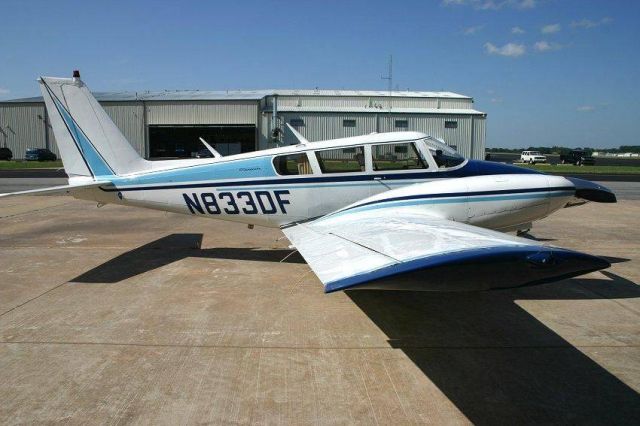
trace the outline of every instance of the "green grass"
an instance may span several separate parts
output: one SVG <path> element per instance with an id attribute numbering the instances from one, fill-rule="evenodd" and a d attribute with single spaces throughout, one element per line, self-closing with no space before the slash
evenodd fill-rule
<path id="1" fill-rule="evenodd" d="M 2 160 L 0 163 L 0 170 L 30 169 L 53 168 L 58 169 L 63 167 L 61 160 L 53 161 L 22 161 L 18 160 L 14 161 L 6 161 Z"/>
<path id="2" fill-rule="evenodd" d="M 640 174 L 640 166 L 600 166 L 596 165 L 592 166 L 583 166 L 565 165 L 557 164 L 559 165 L 539 164 L 532 165 L 526 164 L 516 164 L 516 165 L 549 173 L 574 174 L 578 174 L 582 173 L 587 174 L 593 173 L 594 174 Z"/>

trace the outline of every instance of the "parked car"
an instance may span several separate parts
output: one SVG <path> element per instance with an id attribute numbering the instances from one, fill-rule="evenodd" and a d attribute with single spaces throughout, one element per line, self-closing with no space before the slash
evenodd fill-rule
<path id="1" fill-rule="evenodd" d="M 48 149 L 44 148 L 33 148 L 26 151 L 25 160 L 30 161 L 53 161 L 57 160 L 57 156 L 52 152 Z"/>
<path id="2" fill-rule="evenodd" d="M 537 151 L 523 151 L 521 154 L 520 158 L 521 162 L 524 162 L 532 164 L 539 163 L 546 163 L 547 160 L 546 157 L 539 152 Z"/>
<path id="3" fill-rule="evenodd" d="M 0 148 L 0 160 L 11 160 L 13 157 L 12 151 L 8 148 L 4 147 L 5 148 Z"/>
<path id="4" fill-rule="evenodd" d="M 579 166 L 582 165 L 595 165 L 595 159 L 591 155 L 586 152 L 582 150 L 573 150 L 566 154 L 560 154 L 560 164 L 571 164 Z"/>

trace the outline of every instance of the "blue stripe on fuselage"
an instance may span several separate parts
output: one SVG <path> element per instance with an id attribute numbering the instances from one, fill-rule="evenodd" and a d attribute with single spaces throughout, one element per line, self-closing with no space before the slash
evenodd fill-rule
<path id="1" fill-rule="evenodd" d="M 252 186 L 279 185 L 293 185 L 304 184 L 311 188 L 313 183 L 319 187 L 344 186 L 348 185 L 361 186 L 372 184 L 396 184 L 403 183 L 408 184 L 410 180 L 420 181 L 497 174 L 542 174 L 529 169 L 497 163 L 474 160 L 468 160 L 464 166 L 454 170 L 393 173 L 357 173 L 346 175 L 308 175 L 293 177 L 280 177 L 275 174 L 271 162 L 272 154 L 268 156 L 194 166 L 166 171 L 160 171 L 132 177 L 113 180 L 114 188 L 102 188 L 105 192 L 198 188 L 235 187 L 245 189 Z M 253 180 L 237 180 L 241 178 Z"/>
<path id="2" fill-rule="evenodd" d="M 537 189 L 535 194 L 530 191 L 512 191 L 503 195 L 497 194 L 485 195 L 482 193 L 471 193 L 449 194 L 445 197 L 441 197 L 442 194 L 424 194 L 398 199 L 394 199 L 382 200 L 352 207 L 345 209 L 318 219 L 318 221 L 337 217 L 342 215 L 365 211 L 389 208 L 429 204 L 441 204 L 464 203 L 487 202 L 510 200 L 517 200 L 540 199 L 556 197 L 567 197 L 571 196 L 575 193 L 575 189 L 561 188 L 553 188 L 549 190 Z"/>
<path id="3" fill-rule="evenodd" d="M 494 190 L 467 192 L 461 193 L 460 192 L 446 193 L 413 194 L 405 196 L 389 198 L 379 200 L 375 200 L 354 206 L 351 208 L 363 207 L 363 206 L 390 202 L 428 198 L 436 199 L 437 198 L 446 198 L 466 196 L 489 196 L 506 195 L 530 193 L 557 192 L 569 191 L 574 192 L 575 188 L 572 186 L 566 186 L 564 187 L 554 187 L 550 188 L 546 187 L 540 188 L 527 188 L 500 190 Z"/>

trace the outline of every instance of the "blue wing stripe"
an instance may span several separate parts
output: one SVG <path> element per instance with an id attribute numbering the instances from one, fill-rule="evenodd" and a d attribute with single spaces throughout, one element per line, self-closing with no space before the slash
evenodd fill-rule
<path id="1" fill-rule="evenodd" d="M 509 266 L 516 277 L 521 277 L 521 282 L 515 282 L 510 278 L 510 287 L 537 284 L 563 279 L 602 269 L 611 266 L 608 262 L 595 256 L 564 249 L 547 247 L 517 246 L 498 246 L 494 247 L 473 249 L 424 257 L 392 265 L 379 269 L 338 280 L 326 283 L 325 288 L 326 293 L 357 287 L 365 288 L 369 285 L 375 287 L 377 281 L 414 271 L 419 272 L 424 272 L 424 277 L 420 281 L 420 288 L 428 289 L 429 272 L 445 267 L 451 267 L 451 274 L 466 274 L 466 270 L 460 266 L 471 265 L 473 273 L 464 278 L 471 282 L 475 280 L 488 279 L 499 283 L 501 273 L 498 264 L 508 262 Z M 478 276 L 479 271 L 478 265 L 493 265 L 497 267 L 491 270 L 491 276 L 484 277 Z"/>

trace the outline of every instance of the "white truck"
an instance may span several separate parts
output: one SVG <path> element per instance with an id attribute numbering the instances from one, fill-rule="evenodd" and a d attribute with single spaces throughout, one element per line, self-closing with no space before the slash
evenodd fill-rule
<path id="1" fill-rule="evenodd" d="M 533 164 L 538 163 L 546 163 L 547 160 L 546 157 L 539 152 L 537 151 L 523 151 L 521 154 L 520 160 L 521 162 Z"/>

